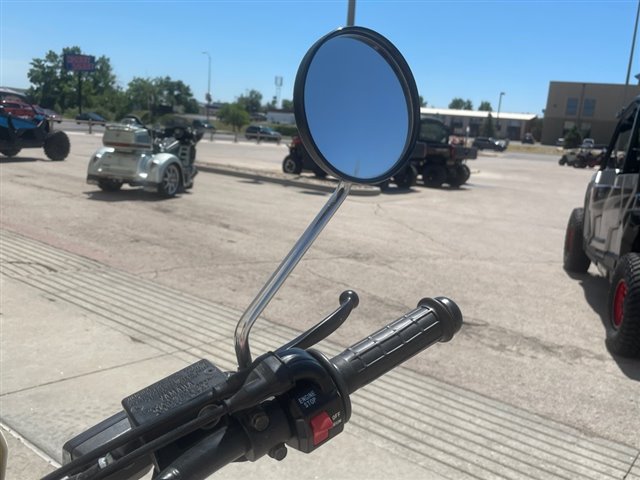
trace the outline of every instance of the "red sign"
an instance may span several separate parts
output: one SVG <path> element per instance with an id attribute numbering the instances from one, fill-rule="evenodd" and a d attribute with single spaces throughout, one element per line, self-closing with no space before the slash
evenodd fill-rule
<path id="1" fill-rule="evenodd" d="M 74 54 L 65 54 L 63 58 L 64 68 L 67 70 L 81 72 L 91 72 L 95 70 L 95 57 L 93 56 Z"/>

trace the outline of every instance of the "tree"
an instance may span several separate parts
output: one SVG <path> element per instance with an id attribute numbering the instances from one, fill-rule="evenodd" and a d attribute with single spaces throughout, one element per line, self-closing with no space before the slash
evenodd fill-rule
<path id="1" fill-rule="evenodd" d="M 295 110 L 294 109 L 294 105 L 292 100 L 283 99 L 282 102 L 282 107 L 281 105 L 282 110 L 291 111 Z"/>
<path id="2" fill-rule="evenodd" d="M 564 135 L 565 142 L 564 145 L 565 148 L 576 148 L 580 145 L 582 141 L 582 137 L 576 126 L 575 126 Z"/>
<path id="3" fill-rule="evenodd" d="M 479 111 L 485 111 L 492 112 L 493 110 L 491 106 L 490 102 L 486 101 L 483 100 L 478 108 Z"/>
<path id="4" fill-rule="evenodd" d="M 420 107 L 427 107 L 427 103 L 422 96 L 423 95 L 419 95 L 419 99 Z"/>
<path id="5" fill-rule="evenodd" d="M 243 126 L 249 123 L 250 119 L 249 113 L 245 110 L 243 106 L 237 103 L 223 105 L 225 106 L 219 111 L 218 116 L 221 121 L 233 127 L 233 130 L 235 134 L 234 142 L 238 142 L 238 132 Z"/>
<path id="6" fill-rule="evenodd" d="M 174 80 L 168 77 L 158 77 L 154 79 L 135 77 L 128 85 L 126 95 L 129 101 L 129 107 L 131 111 L 146 110 L 151 112 L 152 116 L 159 116 L 166 113 L 172 113 L 177 110 L 183 111 L 185 113 L 197 113 L 199 110 L 197 102 L 193 96 L 190 87 L 179 80 Z"/>
<path id="7" fill-rule="evenodd" d="M 473 110 L 473 106 L 471 100 L 467 99 L 468 100 L 463 100 L 463 99 L 459 97 L 455 97 L 450 103 L 448 108 L 452 109 L 465 110 Z"/>
<path id="8" fill-rule="evenodd" d="M 65 54 L 83 54 L 79 47 L 64 47 L 61 54 L 50 51 L 42 58 L 33 59 L 27 75 L 32 85 L 27 93 L 33 102 L 45 108 L 50 108 L 64 113 L 78 109 L 78 77 L 82 82 L 82 106 L 98 112 L 108 118 L 119 118 L 132 111 L 147 111 L 156 116 L 177 111 L 188 113 L 197 113 L 199 109 L 198 103 L 195 99 L 189 86 L 179 80 L 174 80 L 167 76 L 153 79 L 136 77 L 130 82 L 126 91 L 117 86 L 116 78 L 108 58 L 103 55 L 95 60 L 95 71 L 78 73 L 68 71 L 64 69 L 63 60 Z"/>
<path id="9" fill-rule="evenodd" d="M 488 137 L 492 137 L 495 135 L 495 131 L 493 123 L 493 118 L 491 114 L 492 113 L 489 113 L 483 124 L 482 129 L 482 136 Z"/>
<path id="10" fill-rule="evenodd" d="M 276 110 L 277 108 L 277 97 L 275 96 L 273 96 L 271 102 L 268 103 L 264 105 L 264 109 L 265 111 Z"/>
<path id="11" fill-rule="evenodd" d="M 116 78 L 108 58 L 104 56 L 97 58 L 94 72 L 76 73 L 64 70 L 63 59 L 65 54 L 84 54 L 78 46 L 63 48 L 62 53 L 58 54 L 51 50 L 47 52 L 44 58 L 36 58 L 31 61 L 31 67 L 27 74 L 29 80 L 32 85 L 26 93 L 31 97 L 32 101 L 44 107 L 62 111 L 78 107 L 78 76 L 80 76 L 82 83 L 83 104 L 90 108 L 104 105 L 103 110 L 110 111 L 107 104 L 98 100 L 99 97 L 117 95 Z"/>
<path id="12" fill-rule="evenodd" d="M 176 109 L 181 110 L 185 113 L 197 113 L 199 110 L 198 104 L 193 95 L 189 86 L 188 86 L 180 80 L 174 80 L 167 76 L 165 77 L 159 77 L 153 80 L 157 97 L 156 109 L 170 108 L 173 113 Z"/>
<path id="13" fill-rule="evenodd" d="M 261 110 L 262 102 L 262 94 L 256 90 L 251 89 L 246 95 L 240 95 L 238 98 L 236 103 L 243 108 L 243 109 L 251 114 L 255 114 Z"/>
<path id="14" fill-rule="evenodd" d="M 157 101 L 156 94 L 156 90 L 152 80 L 147 78 L 134 77 L 129 83 L 126 94 L 129 100 L 132 110 L 144 110 L 153 111 Z"/>

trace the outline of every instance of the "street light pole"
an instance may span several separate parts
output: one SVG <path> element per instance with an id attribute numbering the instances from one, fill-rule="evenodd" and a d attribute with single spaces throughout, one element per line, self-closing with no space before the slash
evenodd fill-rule
<path id="1" fill-rule="evenodd" d="M 496 124 L 499 131 L 500 131 L 500 124 L 499 119 L 501 107 L 502 98 L 505 94 L 505 92 L 500 92 L 499 99 L 499 101 L 497 113 Z"/>
<path id="2" fill-rule="evenodd" d="M 206 99 L 207 103 L 206 104 L 206 114 L 207 122 L 209 122 L 210 109 L 209 108 L 211 101 L 211 56 L 209 52 L 208 51 L 204 51 L 201 53 L 207 55 L 208 59 L 208 85 Z"/>

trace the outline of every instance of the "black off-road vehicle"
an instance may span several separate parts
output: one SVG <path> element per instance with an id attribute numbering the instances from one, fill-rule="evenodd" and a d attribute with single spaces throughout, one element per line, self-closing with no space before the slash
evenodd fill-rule
<path id="1" fill-rule="evenodd" d="M 603 156 L 599 171 L 593 176 L 587 188 L 583 208 L 575 208 L 571 214 L 566 231 L 564 250 L 564 268 L 570 272 L 585 273 L 591 263 L 595 264 L 601 273 L 609 279 L 608 316 L 606 323 L 607 337 L 605 342 L 612 353 L 630 357 L 640 357 L 640 194 L 639 190 L 640 164 L 640 96 L 620 113 L 620 119 L 612 138 Z"/>
<path id="2" fill-rule="evenodd" d="M 426 187 L 439 188 L 445 183 L 457 188 L 466 183 L 470 177 L 471 172 L 465 161 L 477 158 L 477 147 L 467 147 L 463 144 L 452 141 L 451 133 L 449 129 L 442 121 L 437 118 L 425 116 L 421 118 L 421 123 L 419 137 L 411 159 L 411 165 L 416 172 L 421 175 L 422 182 Z"/>

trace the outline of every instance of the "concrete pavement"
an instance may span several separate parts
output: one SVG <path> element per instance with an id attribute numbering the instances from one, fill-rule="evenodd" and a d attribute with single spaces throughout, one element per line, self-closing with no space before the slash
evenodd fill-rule
<path id="1" fill-rule="evenodd" d="M 2 310 L 0 410 L 3 424 L 27 442 L 12 437 L 8 479 L 36 478 L 52 467 L 46 463 L 60 461 L 60 449 L 65 440 L 117 410 L 122 397 L 200 358 L 207 357 L 226 370 L 236 366 L 231 336 L 240 312 L 5 230 L 0 231 Z M 405 368 L 400 368 L 353 395 L 354 415 L 344 434 L 309 457 L 292 451 L 283 463 L 264 458 L 260 462 L 233 465 L 219 473 L 218 478 L 277 478 L 299 476 L 318 478 L 517 478 L 564 479 L 578 478 L 640 480 L 639 449 L 584 433 L 557 422 Z M 273 348 L 296 336 L 296 330 L 261 318 L 252 332 L 256 352 Z M 337 344 L 326 340 L 318 348 L 330 355 L 341 351 Z M 397 409 L 398 394 L 403 396 L 403 412 Z"/>

